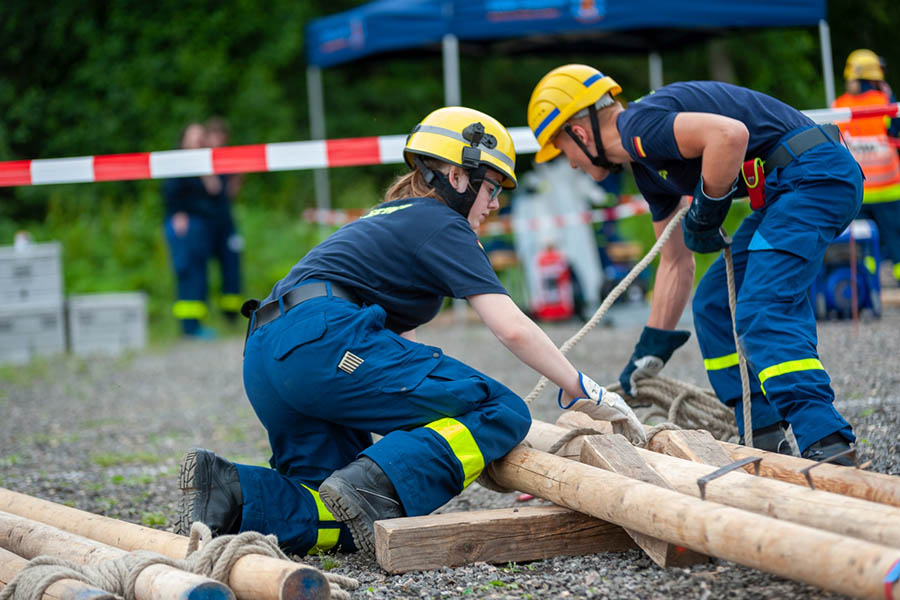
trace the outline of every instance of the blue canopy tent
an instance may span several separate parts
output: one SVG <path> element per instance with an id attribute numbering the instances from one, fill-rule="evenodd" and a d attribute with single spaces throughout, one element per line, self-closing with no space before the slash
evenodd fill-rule
<path id="1" fill-rule="evenodd" d="M 312 138 L 325 139 L 324 104 L 320 69 L 372 56 L 440 48 L 443 55 L 445 104 L 460 104 L 459 44 L 489 45 L 502 52 L 522 52 L 577 43 L 582 50 L 648 52 L 651 90 L 663 85 L 662 64 L 658 51 L 668 47 L 717 35 L 734 28 L 819 25 L 827 106 L 835 97 L 829 32 L 825 16 L 825 0 L 590 0 L 377 0 L 354 9 L 311 21 L 307 27 L 306 38 L 308 64 L 307 75 Z M 327 171 L 316 171 L 317 205 L 323 208 L 329 205 Z"/>

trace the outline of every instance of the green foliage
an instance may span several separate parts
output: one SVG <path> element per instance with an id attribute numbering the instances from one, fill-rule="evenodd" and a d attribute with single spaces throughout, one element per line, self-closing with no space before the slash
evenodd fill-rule
<path id="1" fill-rule="evenodd" d="M 310 19 L 359 6 L 359 0 L 269 0 L 264 11 L 248 0 L 213 3 L 63 0 L 49 4 L 6 1 L 0 8 L 0 70 L 5 74 L 0 81 L 0 160 L 65 157 L 171 149 L 186 123 L 221 114 L 232 124 L 232 144 L 292 141 L 309 138 L 304 31 Z M 169 313 L 175 287 L 162 230 L 162 207 L 159 181 L 144 181 L 0 188 L 0 245 L 10 244 L 17 229 L 29 229 L 36 239 L 63 242 L 66 293 L 143 290 L 150 295 L 151 332 L 156 338 L 178 330 Z M 401 57 L 379 56 L 323 70 L 328 137 L 348 137 L 402 133 L 444 101 L 440 54 L 431 48 Z M 711 78 L 713 58 L 724 59 L 733 82 L 766 92 L 800 108 L 822 107 L 824 95 L 816 27 L 730 31 L 712 46 L 704 39 L 662 52 L 666 81 Z M 561 43 L 557 51 L 513 54 L 462 44 L 462 103 L 494 115 L 511 127 L 525 124 L 525 108 L 534 83 L 551 68 L 565 62 L 586 62 L 614 75 L 624 89 L 623 98 L 634 99 L 649 90 L 647 62 L 644 53 L 600 53 L 588 46 Z M 312 171 L 248 174 L 235 210 L 245 241 L 245 293 L 260 298 L 327 231 L 303 222 L 301 211 L 314 205 Z M 889 82 L 900 63 L 900 48 L 894 42 L 896 8 L 891 0 L 852 3 L 828 2 L 836 80 L 840 92 L 844 57 L 854 48 L 869 47 L 887 58 Z M 333 206 L 350 208 L 373 206 L 402 165 L 334 169 L 330 173 Z M 647 217 L 621 226 L 649 248 Z M 712 257 L 697 256 L 698 276 Z M 528 171 L 531 157 L 521 157 L 518 172 Z M 733 214 L 727 227 L 733 232 L 737 221 Z"/>
<path id="2" fill-rule="evenodd" d="M 150 527 L 158 526 L 163 527 L 167 525 L 167 518 L 162 512 L 143 512 L 141 519 L 142 523 Z"/>

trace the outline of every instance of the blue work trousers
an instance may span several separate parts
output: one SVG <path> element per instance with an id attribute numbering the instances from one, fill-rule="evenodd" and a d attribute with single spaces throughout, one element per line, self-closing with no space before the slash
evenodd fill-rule
<path id="1" fill-rule="evenodd" d="M 223 308 L 227 312 L 238 312 L 241 304 L 233 298 L 239 296 L 241 289 L 241 252 L 243 248 L 243 241 L 235 226 L 229 201 L 221 200 L 220 211 L 211 219 L 211 252 L 221 267 Z"/>
<path id="2" fill-rule="evenodd" d="M 178 235 L 174 230 L 171 216 L 166 219 L 164 229 L 166 238 L 170 251 L 170 256 L 176 277 L 177 295 L 174 311 L 181 321 L 184 333 L 193 335 L 199 328 L 199 321 L 206 317 L 208 292 L 207 267 L 210 255 L 210 223 L 206 218 L 190 214 L 187 231 L 182 235 Z"/>
<path id="3" fill-rule="evenodd" d="M 241 528 L 276 535 L 283 546 L 297 553 L 341 544 L 343 550 L 354 549 L 343 526 L 335 522 L 318 498 L 317 486 L 333 472 L 365 454 L 377 463 L 393 484 L 407 516 L 428 514 L 455 496 L 477 477 L 486 464 L 504 455 L 525 437 L 532 421 L 523 400 L 503 385 L 433 347 L 412 342 L 384 328 L 385 312 L 379 305 L 360 307 L 345 300 L 329 296 L 308 300 L 252 333 L 247 342 L 244 363 L 244 385 L 252 406 L 267 431 L 272 450 L 271 469 L 238 465 L 244 501 Z M 370 432 L 385 436 L 373 445 Z"/>
<path id="4" fill-rule="evenodd" d="M 850 425 L 833 407 L 834 394 L 828 375 L 818 356 L 816 322 L 807 291 L 823 263 L 825 250 L 857 214 L 862 202 L 862 175 L 856 162 L 844 147 L 829 141 L 807 151 L 782 168 L 775 168 L 765 179 L 766 206 L 746 217 L 733 238 L 732 249 L 737 292 L 736 325 L 739 342 L 748 361 L 752 396 L 751 411 L 753 430 L 784 421 L 791 425 L 801 451 L 829 434 L 837 432 L 850 441 L 855 439 Z M 729 308 L 724 257 L 720 256 L 702 278 L 693 300 L 694 324 L 709 379 L 720 400 L 733 407 L 738 426 L 743 435 L 742 388 Z"/>

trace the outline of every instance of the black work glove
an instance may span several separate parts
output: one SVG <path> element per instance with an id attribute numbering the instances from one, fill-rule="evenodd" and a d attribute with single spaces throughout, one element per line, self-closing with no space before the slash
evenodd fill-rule
<path id="1" fill-rule="evenodd" d="M 637 386 L 636 381 L 641 378 L 655 376 L 659 373 L 676 349 L 683 345 L 691 335 L 689 331 L 671 330 L 665 330 L 645 326 L 629 362 L 618 378 L 627 396 L 632 396 Z"/>
<path id="2" fill-rule="evenodd" d="M 720 227 L 728 213 L 737 185 L 737 178 L 728 193 L 719 198 L 710 198 L 703 190 L 703 181 L 701 176 L 695 189 L 691 205 L 682 223 L 683 236 L 685 244 L 691 251 L 703 253 L 716 252 L 730 245 L 731 241 L 724 229 Z"/>

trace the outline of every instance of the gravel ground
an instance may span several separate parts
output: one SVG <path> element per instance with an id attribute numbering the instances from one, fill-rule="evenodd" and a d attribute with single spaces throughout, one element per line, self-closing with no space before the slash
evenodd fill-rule
<path id="1" fill-rule="evenodd" d="M 204 446 L 236 461 L 263 465 L 269 456 L 265 436 L 244 395 L 241 380 L 241 339 L 236 335 L 213 342 L 187 342 L 113 359 L 58 358 L 19 368 L 0 367 L 0 486 L 104 515 L 171 531 L 176 520 L 178 463 L 186 448 Z M 660 569 L 636 550 L 619 554 L 600 554 L 503 565 L 474 564 L 467 567 L 389 576 L 372 560 L 359 555 L 327 555 L 305 558 L 310 564 L 359 579 L 361 585 L 353 598 L 740 598 L 838 598 L 821 590 L 723 561 L 686 569 Z M 847 321 L 819 324 L 820 353 L 833 378 L 840 410 L 855 427 L 863 460 L 872 460 L 871 470 L 900 476 L 900 369 L 900 309 L 889 309 L 881 320 L 859 324 L 858 334 Z M 480 323 L 452 326 L 449 317 L 420 330 L 419 339 L 484 370 L 524 396 L 539 378 L 504 349 Z M 599 382 L 613 383 L 639 335 L 642 309 L 615 307 L 604 326 L 590 333 L 570 354 L 574 362 Z M 497 494 L 474 484 L 441 511 L 517 506 L 517 494 Z M 672 358 L 664 374 L 706 387 L 707 383 L 695 339 Z M 553 422 L 559 412 L 548 389 L 533 405 L 535 417 Z M 577 331 L 578 324 L 545 326 L 558 345 Z"/>

